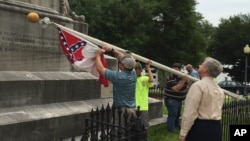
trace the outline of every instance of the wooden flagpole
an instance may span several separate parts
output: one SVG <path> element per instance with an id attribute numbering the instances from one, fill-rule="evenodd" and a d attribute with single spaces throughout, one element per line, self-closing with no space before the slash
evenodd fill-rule
<path id="1" fill-rule="evenodd" d="M 69 28 L 58 24 L 53 22 L 50 22 L 50 24 L 54 25 L 61 28 L 69 31 L 77 35 L 78 36 L 83 38 L 93 43 L 94 44 L 101 46 L 106 45 L 108 45 L 113 48 L 124 53 L 128 51 L 113 45 L 97 39 L 89 36 L 85 34 L 81 33 Z M 152 66 L 156 67 L 160 69 L 164 70 L 177 75 L 182 77 L 186 75 L 186 74 L 179 71 L 177 71 L 171 68 L 156 62 L 150 59 L 152 62 Z M 245 97 L 242 96 L 223 89 L 225 94 L 229 95 L 230 96 L 241 100 L 245 100 Z M 134 53 L 131 53 L 131 54 L 135 59 L 140 61 L 146 63 L 149 59 L 146 58 L 138 55 Z M 198 81 L 199 79 L 193 77 L 189 75 L 188 74 L 189 79 L 193 81 Z"/>

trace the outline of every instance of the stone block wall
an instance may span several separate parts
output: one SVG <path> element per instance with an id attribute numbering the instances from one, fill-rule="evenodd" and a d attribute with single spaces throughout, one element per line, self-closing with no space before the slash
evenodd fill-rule
<path id="1" fill-rule="evenodd" d="M 64 102 L 93 99 L 97 99 L 101 97 L 101 91 L 100 86 L 96 77 L 95 77 L 89 73 L 85 72 L 34 72 L 12 71 L 8 71 L 4 72 L 0 72 L 0 108 L 7 108 L 21 106 L 37 105 Z"/>

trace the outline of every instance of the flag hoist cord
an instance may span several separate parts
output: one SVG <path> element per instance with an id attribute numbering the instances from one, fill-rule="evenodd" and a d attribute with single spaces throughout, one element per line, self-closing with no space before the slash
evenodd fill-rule
<path id="1" fill-rule="evenodd" d="M 123 49 L 105 42 L 94 38 L 87 35 L 74 30 L 56 23 L 54 22 L 50 22 L 50 24 L 55 26 L 69 31 L 73 33 L 77 36 L 85 39 L 99 46 L 108 45 L 113 48 L 124 53 L 128 50 L 126 50 Z M 187 74 L 177 71 L 171 68 L 156 62 L 150 59 L 152 62 L 152 66 L 172 73 L 182 77 L 183 76 Z M 233 93 L 227 90 L 223 89 L 223 90 L 225 94 L 240 100 L 245 100 L 245 97 L 241 95 L 239 95 L 235 93 Z M 131 52 L 132 56 L 137 60 L 146 63 L 149 59 L 143 57 Z M 189 75 L 188 74 L 189 79 L 193 81 L 198 81 L 199 79 L 193 77 Z"/>

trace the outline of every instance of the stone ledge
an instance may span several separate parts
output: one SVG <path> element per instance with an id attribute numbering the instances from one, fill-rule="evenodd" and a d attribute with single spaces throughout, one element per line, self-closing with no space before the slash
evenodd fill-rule
<path id="1" fill-rule="evenodd" d="M 79 80 L 92 79 L 96 79 L 97 81 L 97 77 L 94 76 L 87 72 L 38 72 L 20 71 L 1 71 L 0 74 L 0 81 L 17 81 L 34 80 Z"/>
<path id="2" fill-rule="evenodd" d="M 113 102 L 114 101 L 110 98 L 106 98 L 108 99 L 99 99 L 80 101 L 68 102 L 60 103 L 46 104 L 42 105 L 26 106 L 20 107 L 8 108 L 0 109 L 0 125 L 4 125 L 20 123 L 23 122 L 34 121 L 51 118 L 55 118 L 59 117 L 72 115 L 76 114 L 89 113 L 92 109 L 96 109 L 97 107 L 101 107 L 102 105 L 106 106 L 109 103 L 111 106 Z"/>
<path id="3" fill-rule="evenodd" d="M 158 118 L 152 119 L 149 121 L 149 125 L 151 126 L 155 126 L 163 123 L 166 123 L 167 119 L 167 115 L 163 115 L 163 116 Z"/>
<path id="4" fill-rule="evenodd" d="M 85 119 L 90 117 L 90 111 L 102 106 L 106 107 L 108 103 L 113 104 L 113 98 L 107 98 L 105 99 L 97 99 L 80 101 L 57 103 L 40 105 L 28 106 L 9 108 L 0 109 L 0 140 L 7 141 L 19 140 L 38 141 L 57 141 L 61 137 L 65 138 L 69 138 L 73 135 L 77 136 L 81 135 L 84 130 Z M 162 101 L 149 98 L 150 106 L 149 110 L 149 114 L 156 118 L 163 117 L 158 113 L 162 113 Z M 160 110 L 154 110 L 158 108 Z M 156 117 L 157 114 L 160 117 Z"/>
<path id="5" fill-rule="evenodd" d="M 87 72 L 37 72 L 15 71 L 4 71 L 0 73 L 0 108 L 8 108 L 22 106 L 26 106 L 46 104 L 55 103 L 75 101 L 95 99 L 101 98 L 101 87 L 98 81 L 97 77 L 94 76 Z"/>
<path id="6" fill-rule="evenodd" d="M 108 102 L 110 106 L 112 106 L 113 100 L 113 98 L 107 98 L 105 99 L 97 99 L 80 101 L 66 102 L 60 103 L 46 104 L 40 105 L 26 106 L 10 108 L 6 108 L 0 109 L 0 126 L 3 125 L 13 124 L 38 120 L 46 119 L 51 118 L 55 118 L 59 117 L 72 115 L 77 114 L 89 113 L 92 109 L 101 108 L 102 104 L 106 109 Z M 154 98 L 149 98 L 150 108 L 149 110 L 150 114 L 154 115 L 154 117 L 158 118 L 162 116 L 162 111 L 161 107 L 158 107 L 159 104 L 163 105 L 162 104 L 160 100 L 152 99 Z M 152 109 L 152 106 L 156 106 L 157 110 Z M 151 117 L 151 119 L 155 119 L 152 116 Z"/>

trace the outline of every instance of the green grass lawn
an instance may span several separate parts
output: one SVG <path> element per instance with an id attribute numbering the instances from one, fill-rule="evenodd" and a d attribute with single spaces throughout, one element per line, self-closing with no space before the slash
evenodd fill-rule
<path id="1" fill-rule="evenodd" d="M 176 130 L 175 133 L 169 133 L 166 128 L 166 124 L 164 123 L 162 124 L 158 124 L 160 125 L 153 126 L 148 129 L 149 139 L 151 141 L 178 141 L 179 133 L 180 132 Z"/>

